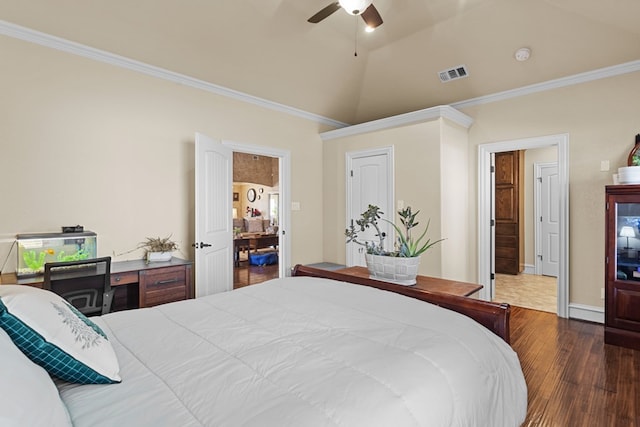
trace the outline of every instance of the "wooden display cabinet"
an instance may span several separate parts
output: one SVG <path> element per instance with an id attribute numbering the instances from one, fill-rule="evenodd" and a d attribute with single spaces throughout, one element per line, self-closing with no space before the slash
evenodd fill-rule
<path id="1" fill-rule="evenodd" d="M 606 187 L 606 243 L 605 264 L 605 343 L 636 349 L 640 349 L 640 185 L 612 185 Z"/>

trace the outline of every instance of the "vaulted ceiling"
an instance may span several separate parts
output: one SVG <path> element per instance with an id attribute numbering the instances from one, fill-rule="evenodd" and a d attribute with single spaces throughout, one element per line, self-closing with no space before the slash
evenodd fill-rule
<path id="1" fill-rule="evenodd" d="M 63 2 L 47 0 L 0 0 L 1 19 L 5 21 L 206 81 L 211 83 L 339 121 L 353 124 L 443 104 L 448 104 L 640 59 L 640 0 L 375 0 L 374 4 L 385 22 L 374 33 L 365 33 L 363 21 L 340 10 L 318 24 L 307 23 L 307 19 L 331 2 L 327 0 L 141 0 L 133 1 L 67 0 Z M 467 78 L 441 83 L 438 77 L 439 71 L 465 64 L 469 74 Z M 532 50 L 531 58 L 525 62 L 515 61 L 514 52 L 522 46 Z"/>

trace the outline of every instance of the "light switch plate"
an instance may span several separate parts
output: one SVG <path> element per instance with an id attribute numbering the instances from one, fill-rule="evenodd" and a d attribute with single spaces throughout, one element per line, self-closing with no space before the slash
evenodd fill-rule
<path id="1" fill-rule="evenodd" d="M 609 171 L 610 169 L 610 165 L 609 160 L 602 160 L 601 162 L 600 171 Z"/>

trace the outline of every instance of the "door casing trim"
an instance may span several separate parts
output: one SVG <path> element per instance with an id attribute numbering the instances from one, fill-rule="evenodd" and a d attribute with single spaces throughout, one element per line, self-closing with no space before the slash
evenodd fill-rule
<path id="1" fill-rule="evenodd" d="M 479 297 L 486 300 L 490 299 L 491 291 L 490 269 L 491 243 L 490 222 L 491 218 L 490 157 L 491 153 L 524 149 L 542 148 L 552 146 L 557 146 L 559 205 L 559 260 L 560 258 L 557 295 L 557 315 L 564 318 L 569 316 L 569 181 L 569 133 L 555 135 L 545 136 L 482 144 L 478 145 L 478 246 L 477 250 L 478 264 L 478 283 L 482 284 L 483 288 L 479 293 Z"/>

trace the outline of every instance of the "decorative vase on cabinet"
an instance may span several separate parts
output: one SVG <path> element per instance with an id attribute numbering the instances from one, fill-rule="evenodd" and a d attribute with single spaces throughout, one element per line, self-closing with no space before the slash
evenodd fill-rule
<path id="1" fill-rule="evenodd" d="M 640 349 L 640 185 L 612 185 L 606 187 L 605 291 L 605 343 L 636 349 Z"/>
<path id="2" fill-rule="evenodd" d="M 407 286 L 416 284 L 416 279 L 420 262 L 420 257 L 395 257 L 365 254 L 366 263 L 371 278 Z"/>

